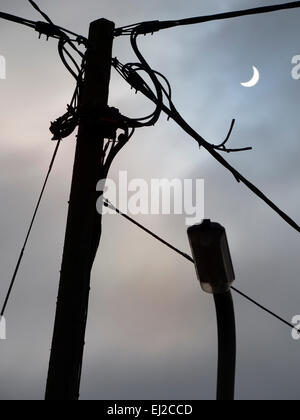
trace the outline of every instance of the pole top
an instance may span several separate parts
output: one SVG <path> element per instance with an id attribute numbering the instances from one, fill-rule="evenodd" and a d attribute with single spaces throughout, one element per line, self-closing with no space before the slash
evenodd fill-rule
<path id="1" fill-rule="evenodd" d="M 92 21 L 90 25 L 97 26 L 97 25 L 101 26 L 105 25 L 115 27 L 115 23 L 105 18 L 99 18 L 99 19 Z"/>

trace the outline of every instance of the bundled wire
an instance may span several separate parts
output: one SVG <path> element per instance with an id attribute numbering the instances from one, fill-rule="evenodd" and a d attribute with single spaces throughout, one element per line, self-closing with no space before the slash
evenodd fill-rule
<path id="1" fill-rule="evenodd" d="M 131 41 L 133 49 L 140 61 L 140 63 L 129 63 L 125 65 L 122 65 L 117 58 L 113 59 L 112 65 L 127 82 L 137 91 L 141 92 L 153 102 L 156 103 L 156 111 L 150 116 L 138 120 L 136 127 L 141 127 L 153 125 L 157 122 L 163 110 L 167 114 L 169 119 L 175 117 L 170 114 L 178 113 L 172 101 L 172 88 L 167 78 L 161 73 L 152 69 L 146 61 L 137 46 L 137 38 L 138 34 L 134 33 L 131 36 Z M 215 145 L 208 143 L 203 139 L 203 141 L 216 150 L 227 153 L 253 150 L 249 147 L 234 149 L 226 147 L 232 133 L 235 123 L 235 119 L 234 119 L 225 140 L 220 145 Z M 145 72 L 151 79 L 157 92 L 155 94 L 149 86 L 139 74 L 141 72 Z M 166 97 L 169 105 L 169 109 L 164 103 L 164 96 Z M 166 87 L 163 86 L 158 77 L 165 81 Z M 148 119 L 151 118 L 150 121 L 144 122 L 142 121 Z M 128 120 L 129 123 L 135 120 Z"/>
<path id="2" fill-rule="evenodd" d="M 79 104 L 80 96 L 84 80 L 86 61 L 86 51 L 84 54 L 78 47 L 83 44 L 85 48 L 89 47 L 87 39 L 72 32 L 63 29 L 59 34 L 58 51 L 63 64 L 75 80 L 76 84 L 75 90 L 71 101 L 67 108 L 67 112 L 51 124 L 50 130 L 53 135 L 53 140 L 61 140 L 71 135 L 78 125 L 81 117 L 85 117 L 82 112 L 80 116 Z M 155 123 L 160 116 L 156 117 L 156 112 L 144 119 L 140 120 L 132 120 L 123 116 L 115 108 L 108 108 L 100 118 L 99 123 L 107 134 L 108 139 L 104 147 L 101 164 L 104 172 L 108 172 L 113 160 L 116 155 L 132 136 L 136 127 L 142 126 L 142 122 L 150 118 L 152 122 L 148 124 Z M 47 14 L 41 10 L 33 0 L 28 1 L 47 22 L 43 24 L 54 30 L 59 31 L 63 28 L 56 26 Z M 117 137 L 117 131 L 120 127 L 125 132 Z M 75 41 L 69 38 L 68 33 L 76 36 Z M 75 51 L 77 59 L 72 55 Z M 79 64 L 78 57 L 81 61 Z"/>
<path id="3" fill-rule="evenodd" d="M 120 62 L 116 59 L 114 59 L 112 64 L 122 76 L 127 81 L 128 81 L 133 88 L 137 87 L 136 90 L 140 90 L 140 83 L 144 84 L 143 85 L 143 90 L 146 90 L 148 95 L 151 96 L 153 101 L 156 105 L 154 112 L 147 116 L 133 119 L 133 118 L 124 117 L 128 126 L 134 128 L 139 128 L 152 126 L 156 124 L 160 117 L 162 110 L 163 98 L 161 86 L 157 82 L 157 78 L 152 78 L 155 87 L 156 93 L 154 93 L 144 81 L 139 77 L 138 72 L 141 71 L 145 71 L 150 76 L 150 72 L 146 70 L 144 66 L 138 63 L 130 63 L 123 67 Z"/>
<path id="4" fill-rule="evenodd" d="M 78 112 L 80 94 L 83 83 L 85 70 L 86 59 L 86 55 L 80 51 L 68 37 L 61 37 L 58 43 L 58 49 L 59 55 L 65 67 L 76 81 L 76 85 L 74 93 L 70 103 L 67 107 L 67 112 L 51 124 L 50 130 L 53 135 L 52 140 L 61 140 L 71 135 L 78 125 L 79 121 L 79 110 Z M 81 60 L 80 65 L 66 47 L 67 46 L 71 47 L 77 54 Z"/>
<path id="5" fill-rule="evenodd" d="M 215 145 L 208 142 L 188 124 L 177 110 L 172 100 L 170 86 L 169 82 L 167 82 L 168 90 L 162 85 L 158 78 L 160 73 L 153 71 L 138 48 L 137 43 L 138 31 L 131 33 L 131 39 L 132 47 L 141 63 L 132 65 L 132 64 L 123 65 L 116 59 L 113 60 L 113 65 L 122 77 L 136 90 L 142 93 L 157 105 L 154 121 L 157 121 L 162 110 L 168 117 L 172 119 L 188 134 L 197 141 L 198 144 L 205 149 L 226 169 L 233 175 L 237 182 L 242 183 L 282 218 L 288 224 L 300 234 L 300 226 L 260 190 L 224 159 L 220 152 L 236 152 L 250 150 L 251 148 L 228 149 L 226 146 L 231 135 L 235 120 L 233 120 L 228 134 L 224 142 L 218 145 Z M 148 74 L 155 86 L 156 92 L 155 94 L 138 72 L 139 70 L 143 70 Z M 168 105 L 164 104 L 164 96 L 167 99 Z M 164 81 L 167 78 L 163 77 Z"/>

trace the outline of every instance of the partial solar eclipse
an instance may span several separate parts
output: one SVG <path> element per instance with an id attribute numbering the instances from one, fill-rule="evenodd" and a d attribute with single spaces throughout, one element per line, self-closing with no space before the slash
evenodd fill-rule
<path id="1" fill-rule="evenodd" d="M 249 82 L 241 83 L 241 86 L 248 88 L 250 88 L 256 86 L 260 79 L 260 74 L 258 70 L 254 65 L 253 68 L 253 76 L 251 80 Z"/>

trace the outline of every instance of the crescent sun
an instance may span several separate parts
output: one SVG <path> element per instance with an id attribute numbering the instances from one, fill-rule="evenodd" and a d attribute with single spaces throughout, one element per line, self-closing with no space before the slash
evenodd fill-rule
<path id="1" fill-rule="evenodd" d="M 246 87 L 248 88 L 253 87 L 259 82 L 260 78 L 260 74 L 258 70 L 254 65 L 253 68 L 253 75 L 252 79 L 248 82 L 244 83 L 241 83 L 241 86 Z"/>

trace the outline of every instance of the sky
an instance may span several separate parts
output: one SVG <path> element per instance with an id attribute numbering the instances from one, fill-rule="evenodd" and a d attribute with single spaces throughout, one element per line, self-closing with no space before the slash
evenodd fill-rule
<path id="1" fill-rule="evenodd" d="M 101 244 L 94 266 L 81 391 L 81 399 L 211 399 L 215 398 L 217 360 L 216 318 L 212 296 L 202 292 L 193 266 L 118 216 L 104 216 Z M 187 121 L 206 139 L 214 143 L 223 140 L 234 117 L 237 123 L 231 138 L 232 147 L 252 146 L 254 151 L 224 156 L 238 169 L 299 223 L 300 189 L 299 185 L 300 167 L 298 163 L 300 122 L 298 114 L 300 99 L 300 82 L 291 77 L 293 55 L 300 55 L 299 32 L 300 9 L 269 14 L 166 30 L 140 40 L 140 47 L 151 66 L 167 76 L 173 88 L 174 103 Z M 140 129 L 116 159 L 109 176 L 117 181 L 119 170 L 127 170 L 129 178 L 205 179 L 205 216 L 226 226 L 236 275 L 235 286 L 288 320 L 300 313 L 299 254 L 299 235 L 234 178 L 179 128 L 162 116 L 156 127 Z M 73 81 L 59 59 L 56 40 L 39 40 L 34 30 L 9 22 L 0 21 L 0 54 L 6 58 L 7 78 L 0 81 L 0 264 L 1 270 L 0 297 L 4 298 L 54 147 L 49 130 L 49 123 L 64 113 L 74 89 Z M 75 145 L 75 134 L 63 142 L 34 228 L 7 312 L 7 341 L 0 341 L 0 400 L 43 400 L 50 351 Z M 238 351 L 236 397 L 240 400 L 299 400 L 299 356 L 300 342 L 292 339 L 290 329 L 235 294 Z M 57 24 L 86 36 L 90 21 L 105 17 L 120 26 L 147 20 L 177 19 L 284 2 L 264 0 L 209 0 L 184 2 L 177 0 L 85 0 L 39 0 L 40 6 Z M 184 216 L 156 216 L 138 215 L 137 220 L 185 252 L 190 253 Z M 129 116 L 146 115 L 150 108 L 146 100 L 132 92 L 114 71 L 111 80 L 109 104 Z M 37 21 L 41 18 L 26 0 L 1 0 L 1 10 Z M 115 39 L 113 53 L 123 64 L 135 60 L 128 37 Z M 239 84 L 251 78 L 253 65 L 259 69 L 261 78 L 257 86 L 247 90 Z"/>

